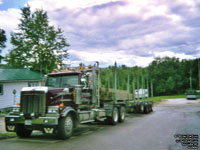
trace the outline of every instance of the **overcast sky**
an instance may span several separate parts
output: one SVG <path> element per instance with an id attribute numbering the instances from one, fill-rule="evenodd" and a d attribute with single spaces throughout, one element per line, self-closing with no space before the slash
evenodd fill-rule
<path id="1" fill-rule="evenodd" d="M 5 29 L 8 35 L 16 29 L 20 16 L 20 8 L 21 8 L 28 3 L 33 11 L 36 9 L 44 9 L 48 14 L 50 24 L 62 28 L 69 44 L 71 45 L 68 50 L 70 56 L 69 59 L 72 64 L 81 63 L 89 64 L 99 60 L 102 67 L 112 65 L 116 60 L 118 64 L 124 64 L 128 66 L 147 66 L 155 57 L 174 56 L 183 59 L 191 59 L 200 57 L 200 0 L 119 0 L 0 0 L 0 28 Z M 8 52 L 4 49 L 4 53 Z"/>

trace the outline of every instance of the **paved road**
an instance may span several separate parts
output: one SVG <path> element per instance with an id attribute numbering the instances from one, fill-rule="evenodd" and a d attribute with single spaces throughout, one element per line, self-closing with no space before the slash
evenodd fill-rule
<path id="1" fill-rule="evenodd" d="M 97 124 L 87 125 L 81 126 L 70 139 L 66 140 L 57 140 L 53 137 L 40 134 L 36 133 L 29 138 L 25 139 L 14 138 L 10 139 L 0 140 L 0 150 L 30 150 L 34 149 L 47 150 L 110 150 L 187 150 L 188 148 L 180 144 L 175 142 L 174 134 L 185 134 L 189 135 L 194 134 L 200 136 L 200 101 L 188 101 L 184 99 L 177 99 L 175 100 L 169 100 L 165 101 L 154 107 L 154 112 L 150 114 L 146 115 L 129 115 L 125 122 L 116 126 L 112 126 Z"/>

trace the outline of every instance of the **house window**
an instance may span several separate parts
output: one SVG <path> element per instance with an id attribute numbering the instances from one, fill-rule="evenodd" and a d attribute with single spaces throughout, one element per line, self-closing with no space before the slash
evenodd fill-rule
<path id="1" fill-rule="evenodd" d="M 0 95 L 3 95 L 3 84 L 0 84 Z"/>
<path id="2" fill-rule="evenodd" d="M 30 87 L 35 87 L 39 86 L 39 82 L 29 82 L 28 85 Z"/>

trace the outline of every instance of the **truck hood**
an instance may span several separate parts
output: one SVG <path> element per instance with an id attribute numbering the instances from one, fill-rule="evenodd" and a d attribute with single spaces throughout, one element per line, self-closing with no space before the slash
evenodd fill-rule
<path id="1" fill-rule="evenodd" d="M 21 92 L 22 90 L 22 92 L 27 91 L 40 91 L 46 93 L 48 92 L 48 87 L 26 87 L 22 88 Z"/>
<path id="2" fill-rule="evenodd" d="M 73 99 L 73 94 L 72 96 L 73 91 L 73 87 L 69 87 L 71 88 L 59 88 L 55 89 L 51 88 L 48 89 L 47 98 L 47 104 L 48 106 L 55 105 L 59 104 L 61 99 L 62 99 L 62 95 L 64 99 Z"/>

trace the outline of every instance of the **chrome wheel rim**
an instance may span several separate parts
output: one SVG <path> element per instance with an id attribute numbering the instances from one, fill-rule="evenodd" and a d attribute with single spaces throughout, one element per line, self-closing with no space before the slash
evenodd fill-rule
<path id="1" fill-rule="evenodd" d="M 118 120 L 118 113 L 115 109 L 113 112 L 114 123 L 115 122 L 119 121 Z"/>
<path id="2" fill-rule="evenodd" d="M 73 123 L 72 118 L 68 116 L 65 121 L 65 132 L 69 134 L 72 132 L 73 127 Z"/>
<path id="3" fill-rule="evenodd" d="M 122 120 L 124 120 L 125 116 L 125 112 L 126 111 L 122 110 L 121 117 Z"/>
<path id="4" fill-rule="evenodd" d="M 142 104 L 141 106 L 141 112 L 145 111 L 144 110 L 144 106 Z"/>

